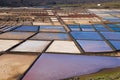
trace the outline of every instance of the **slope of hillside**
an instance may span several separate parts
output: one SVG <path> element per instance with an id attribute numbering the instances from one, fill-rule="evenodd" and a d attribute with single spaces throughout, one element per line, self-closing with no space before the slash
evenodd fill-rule
<path id="1" fill-rule="evenodd" d="M 115 1 L 113 2 L 118 1 L 120 0 L 0 0 L 0 6 L 7 6 L 11 7 L 18 6 L 38 6 L 45 5 L 58 4 L 73 4 L 86 3 L 97 3 L 108 2 Z"/>

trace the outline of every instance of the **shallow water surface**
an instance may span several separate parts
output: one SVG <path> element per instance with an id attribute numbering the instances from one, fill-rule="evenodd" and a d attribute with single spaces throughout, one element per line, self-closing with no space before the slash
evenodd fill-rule
<path id="1" fill-rule="evenodd" d="M 22 80 L 58 80 L 74 76 L 85 75 L 83 74 L 88 74 L 99 71 L 100 69 L 107 68 L 111 68 L 115 67 L 120 66 L 120 58 L 118 57 L 119 58 L 113 57 L 105 57 L 93 56 L 89 56 L 73 55 L 56 54 L 47 54 L 43 53 L 41 57 L 39 58 L 38 59 L 35 63 L 27 73 Z"/>

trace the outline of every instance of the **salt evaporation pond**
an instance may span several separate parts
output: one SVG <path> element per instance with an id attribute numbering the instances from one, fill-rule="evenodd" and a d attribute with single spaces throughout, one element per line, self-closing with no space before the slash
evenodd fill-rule
<path id="1" fill-rule="evenodd" d="M 28 72 L 26 74 L 22 80 L 59 80 L 70 77 L 84 75 L 84 74 L 88 74 L 96 72 L 104 68 L 112 68 L 120 66 L 120 57 L 106 57 L 94 56 L 90 56 L 74 55 L 57 54 L 47 54 L 43 53 L 38 59 Z"/>

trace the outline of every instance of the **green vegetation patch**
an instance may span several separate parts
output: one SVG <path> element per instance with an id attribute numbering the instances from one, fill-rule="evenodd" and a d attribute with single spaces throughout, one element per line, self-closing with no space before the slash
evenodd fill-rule
<path id="1" fill-rule="evenodd" d="M 63 79 L 66 80 L 120 80 L 120 67 L 116 68 L 106 69 L 104 69 L 96 73 L 84 75 L 79 76 L 75 77 L 67 78 L 69 79 Z"/>

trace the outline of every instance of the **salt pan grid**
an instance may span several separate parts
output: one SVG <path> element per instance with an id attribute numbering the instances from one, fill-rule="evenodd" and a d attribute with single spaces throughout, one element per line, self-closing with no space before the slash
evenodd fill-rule
<path id="1" fill-rule="evenodd" d="M 8 21 L 0 21 L 0 42 L 1 46 L 0 49 L 1 53 L 0 60 L 4 59 L 4 60 L 0 62 L 3 67 L 11 67 L 20 66 L 15 69 L 10 70 L 9 72 L 13 75 L 12 71 L 16 70 L 16 73 L 13 77 L 17 75 L 20 75 L 20 77 L 29 66 L 34 59 L 28 64 L 26 64 L 27 60 L 29 63 L 31 56 L 34 56 L 43 55 L 36 59 L 35 64 L 31 65 L 31 67 L 27 72 L 23 79 L 26 79 L 30 77 L 30 79 L 34 78 L 34 74 L 37 79 L 32 79 L 35 80 L 41 80 L 39 79 L 46 80 L 58 80 L 75 76 L 92 73 L 104 68 L 108 68 L 120 66 L 118 63 L 119 63 L 119 58 L 104 57 L 86 56 L 80 56 L 81 54 L 86 55 L 105 55 L 103 54 L 108 55 L 115 54 L 111 56 L 117 55 L 114 53 L 120 53 L 117 51 L 120 51 L 120 45 L 119 47 L 120 41 L 120 22 L 120 18 L 119 16 L 120 10 L 98 9 L 94 10 L 92 9 L 88 11 L 87 9 L 82 11 L 81 9 L 66 10 L 66 9 L 62 11 L 62 9 L 58 10 L 56 10 L 52 9 L 50 12 L 45 9 L 34 9 L 34 8 L 27 10 L 29 9 L 18 9 L 10 8 L 10 11 L 9 9 L 3 9 L 9 17 L 10 17 Z M 16 21 L 16 17 L 14 15 L 9 15 L 9 10 L 11 14 L 13 14 L 17 15 L 18 21 Z M 32 78 L 28 75 L 31 70 Z M 2 64 L 2 62 L 7 62 L 8 60 L 8 64 Z M 6 72 L 7 69 L 2 70 L 2 67 L 0 70 L 1 73 L 1 70 Z M 0 8 L 0 14 L 4 14 L 3 13 Z M 19 74 L 19 69 L 22 71 L 21 74 Z M 6 77 L 6 74 L 1 74 Z M 25 64 L 23 61 L 26 59 Z M 15 79 L 8 79 L 11 80 L 17 80 Z M 4 16 L 0 16 L 1 19 Z M 35 68 L 33 67 L 37 64 Z M 23 56 L 27 56 L 28 57 L 23 57 Z M 10 59 L 7 58 L 10 57 Z"/>
<path id="2" fill-rule="evenodd" d="M 76 14 L 76 12 L 74 11 L 67 12 L 63 10 L 64 12 L 60 13 L 62 12 L 59 10 L 55 12 L 57 13 L 53 13 L 54 11 L 49 12 L 53 14 L 52 17 L 50 14 L 48 17 L 48 11 L 42 9 L 43 13 L 36 13 L 30 12 L 30 14 L 38 17 L 32 17 L 32 19 L 29 18 L 27 22 L 26 20 L 28 19 L 20 19 L 25 22 L 13 22 L 15 21 L 8 22 L 10 21 L 3 23 L 4 22 L 0 22 L 1 24 L 1 30 L 0 39 L 4 39 L 19 40 L 25 40 L 27 41 L 23 41 L 23 43 L 14 48 L 14 49 L 24 44 L 26 45 L 25 43 L 30 40 L 41 41 L 41 40 L 50 41 L 48 40 L 52 41 L 53 44 L 55 40 L 63 41 L 73 41 L 76 45 L 77 48 L 78 46 L 79 51 L 83 50 L 82 48 L 77 41 L 77 40 L 92 41 L 104 41 L 110 48 L 114 47 L 116 51 L 117 50 L 119 50 L 109 40 L 120 41 L 120 36 L 119 38 L 120 32 L 120 23 L 118 22 L 120 18 L 116 16 L 115 15 L 115 14 L 119 14 L 120 11 L 116 10 L 102 9 L 96 10 L 98 9 L 90 9 L 84 12 L 84 10 L 80 12 Z M 59 23 L 63 25 L 54 25 L 54 21 L 61 22 Z M 48 45 L 43 49 L 47 50 L 51 45 L 52 44 Z M 39 23 L 38 26 L 34 26 L 33 27 L 34 23 Z M 42 15 L 43 14 L 46 16 L 37 16 L 38 15 Z M 113 23 L 115 22 L 111 20 L 116 20 L 117 22 Z M 9 29 L 10 27 L 11 26 L 13 30 Z M 109 23 L 109 21 L 112 21 L 112 23 Z M 5 31 L 8 31 L 4 33 L 1 33 Z M 62 15 L 58 15 L 58 14 L 62 14 Z M 57 15 L 58 17 L 54 16 Z M 44 26 L 42 25 L 43 23 L 44 25 Z M 35 21 L 32 20 L 34 19 Z M 9 26 L 4 26 L 7 25 Z M 85 52 L 80 52 L 83 53 Z M 37 10 L 39 10 L 38 8 Z M 82 12 L 82 14 L 80 13 Z M 59 20 L 58 18 L 59 16 Z M 53 21 L 50 21 L 51 20 Z M 103 46 L 104 48 L 104 45 Z M 59 51 L 58 52 L 59 54 Z"/>

